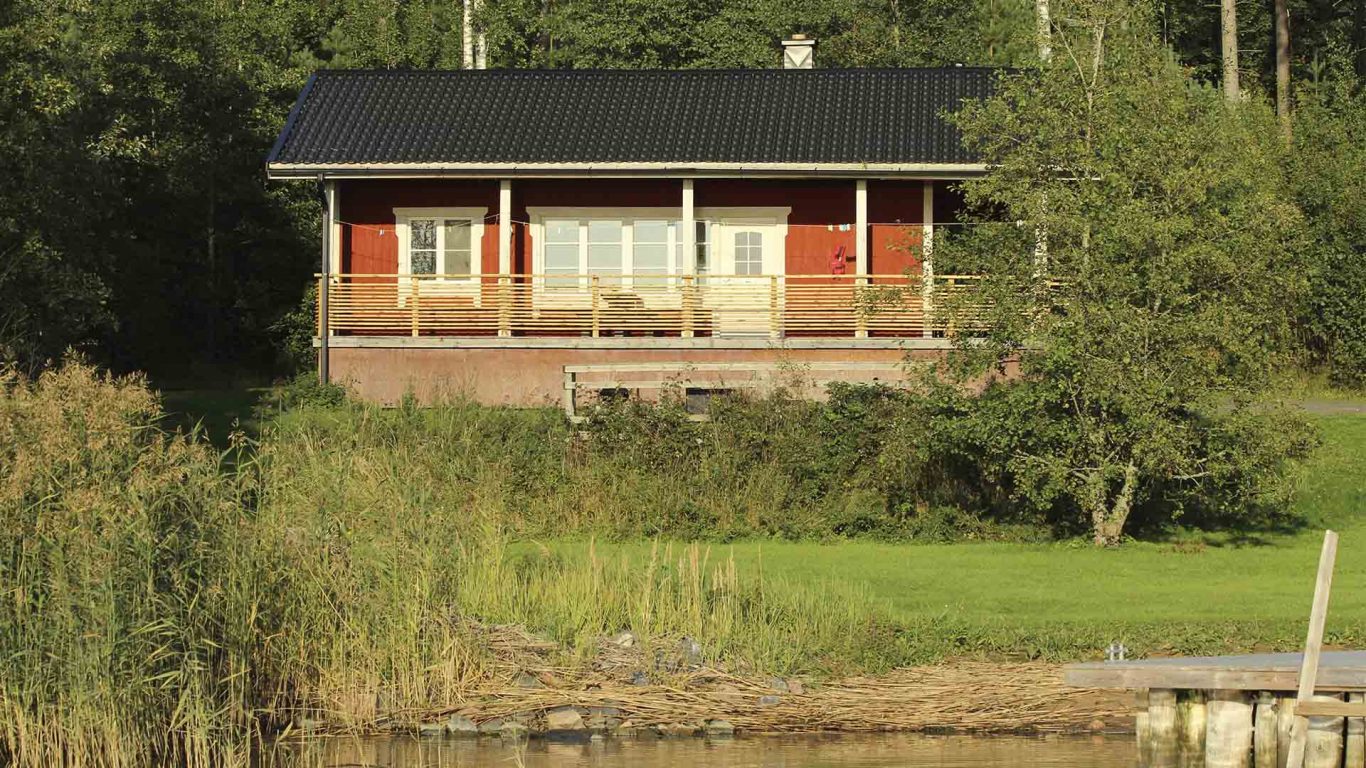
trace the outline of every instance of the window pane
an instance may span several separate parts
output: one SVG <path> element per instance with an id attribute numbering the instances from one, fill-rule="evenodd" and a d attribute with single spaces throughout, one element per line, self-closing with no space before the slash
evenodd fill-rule
<path id="1" fill-rule="evenodd" d="M 762 273 L 762 237 L 761 233 L 753 231 L 736 232 L 734 237 L 735 247 L 735 263 L 737 275 L 757 275 Z"/>
<path id="2" fill-rule="evenodd" d="M 588 237 L 589 243 L 620 243 L 622 239 L 622 222 L 612 220 L 593 220 L 588 222 Z"/>
<path id="3" fill-rule="evenodd" d="M 470 250 L 471 244 L 471 223 L 467 220 L 448 220 L 444 221 L 445 248 L 449 251 L 454 250 Z"/>
<path id="4" fill-rule="evenodd" d="M 588 222 L 588 270 L 590 274 L 620 274 L 622 266 L 622 222 L 614 220 L 595 220 Z"/>
<path id="5" fill-rule="evenodd" d="M 633 242 L 638 243 L 667 243 L 669 226 L 668 222 L 661 220 L 638 220 L 633 223 Z"/>
<path id="6" fill-rule="evenodd" d="M 471 224 L 470 220 L 458 219 L 448 219 L 443 222 L 444 256 L 443 272 L 452 275 L 469 275 L 472 271 Z"/>
<path id="7" fill-rule="evenodd" d="M 577 243 L 579 239 L 579 222 L 575 220 L 547 220 L 544 224 L 546 243 Z"/>
<path id="8" fill-rule="evenodd" d="M 545 259 L 544 268 L 546 273 L 557 273 L 576 274 L 579 270 L 579 248 L 577 242 L 568 244 L 549 242 L 544 246 L 544 255 Z"/>
<path id="9" fill-rule="evenodd" d="M 414 219 L 409 222 L 410 232 L 410 246 L 412 250 L 436 250 L 436 223 L 434 219 Z"/>
<path id="10" fill-rule="evenodd" d="M 613 244 L 590 244 L 588 254 L 588 267 L 590 273 L 620 273 L 622 264 L 622 251 L 620 243 Z"/>
<path id="11" fill-rule="evenodd" d="M 447 274 L 463 276 L 472 274 L 471 263 L 471 252 L 468 250 L 452 250 L 448 249 L 445 253 L 445 260 L 444 269 Z"/>
<path id="12" fill-rule="evenodd" d="M 710 228 L 706 222 L 696 222 L 695 243 L 696 273 L 703 274 L 709 272 L 710 264 Z"/>
<path id="13" fill-rule="evenodd" d="M 665 273 L 668 269 L 668 256 L 667 243 L 660 243 L 656 244 L 650 243 L 634 243 L 633 270 L 637 273 Z"/>
<path id="14" fill-rule="evenodd" d="M 425 251 L 414 250 L 410 252 L 410 269 L 412 274 L 435 274 L 436 262 L 436 254 L 435 250 Z"/>

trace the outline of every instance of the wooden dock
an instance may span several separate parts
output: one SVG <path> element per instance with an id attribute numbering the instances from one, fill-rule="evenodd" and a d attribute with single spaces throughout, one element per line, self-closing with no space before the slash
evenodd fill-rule
<path id="1" fill-rule="evenodd" d="M 1150 768 L 1201 766 L 1208 768 L 1366 768 L 1366 651 L 1322 651 L 1322 641 L 1338 535 L 1328 530 L 1320 560 L 1304 652 L 1113 661 L 1072 664 L 1064 668 L 1064 682 L 1078 687 L 1135 690 L 1138 694 L 1136 722 L 1141 765 Z"/>
<path id="2" fill-rule="evenodd" d="M 1080 687 L 1122 689 L 1216 689 L 1246 691 L 1296 692 L 1304 654 L 1295 652 L 1224 656 L 1167 658 L 1126 661 L 1072 664 L 1065 668 L 1065 682 Z M 1366 692 L 1366 651 L 1324 651 L 1320 657 L 1316 688 L 1320 691 L 1349 692 Z"/>

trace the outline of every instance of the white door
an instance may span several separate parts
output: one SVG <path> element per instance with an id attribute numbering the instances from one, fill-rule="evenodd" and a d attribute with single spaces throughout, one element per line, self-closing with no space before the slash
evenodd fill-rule
<path id="1" fill-rule="evenodd" d="M 776 330 L 776 320 L 782 306 L 782 281 L 772 279 L 783 274 L 784 245 L 778 226 L 771 222 L 728 221 L 715 223 L 709 233 L 715 260 L 707 293 L 709 306 L 713 309 L 717 335 L 747 336 L 768 335 Z"/>

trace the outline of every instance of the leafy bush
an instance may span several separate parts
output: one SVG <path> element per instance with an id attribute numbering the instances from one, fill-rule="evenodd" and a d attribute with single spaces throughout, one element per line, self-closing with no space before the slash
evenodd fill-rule
<path id="1" fill-rule="evenodd" d="M 1300 322 L 1312 361 L 1326 368 L 1333 383 L 1342 386 L 1366 389 L 1366 138 L 1366 93 L 1354 89 L 1355 78 L 1341 76 L 1350 71 L 1346 62 L 1339 62 L 1335 76 L 1318 83 L 1307 83 L 1298 94 L 1294 147 L 1289 168 L 1296 199 L 1308 218 L 1311 288 Z"/>

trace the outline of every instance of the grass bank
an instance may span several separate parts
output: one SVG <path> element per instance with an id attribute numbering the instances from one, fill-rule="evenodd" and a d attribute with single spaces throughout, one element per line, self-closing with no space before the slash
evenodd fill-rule
<path id="1" fill-rule="evenodd" d="M 951 657 L 998 656 L 1056 659 L 1091 656 L 1114 639 L 1140 650 L 1212 651 L 1294 645 L 1307 601 L 1315 540 L 1311 532 L 1181 537 L 1104 553 L 1066 543 L 1036 543 L 1050 532 L 1035 520 L 969 520 L 941 511 L 885 505 L 890 476 L 872 472 L 846 484 L 843 459 L 865 450 L 861 432 L 826 423 L 823 443 L 764 412 L 735 414 L 740 429 L 707 443 L 665 418 L 631 424 L 606 420 L 587 444 L 554 414 L 457 406 L 426 411 L 337 405 L 295 408 L 262 422 L 256 442 L 237 441 L 223 454 L 207 442 L 165 432 L 162 407 L 140 381 L 113 381 L 84 366 L 71 365 L 31 384 L 8 379 L 0 391 L 0 763 L 130 765 L 169 760 L 203 764 L 244 760 L 252 740 L 315 712 L 342 714 L 353 723 L 398 725 L 513 682 L 527 667 L 590 670 L 606 637 L 630 630 L 647 650 L 637 661 L 651 682 L 670 683 L 679 666 L 666 656 L 684 636 L 697 643 L 697 663 L 754 675 L 844 676 Z M 1359 639 L 1360 544 L 1353 535 L 1365 466 L 1366 419 L 1321 416 L 1327 443 L 1308 467 L 1299 502 L 1311 516 L 1347 528 L 1329 637 L 1341 642 Z M 489 633 L 497 625 L 520 625 L 551 641 L 535 660 L 509 662 Z M 681 453 L 698 472 L 689 477 L 671 470 Z M 947 537 L 991 540 L 934 545 Z M 711 541 L 673 541 L 692 532 Z"/>

